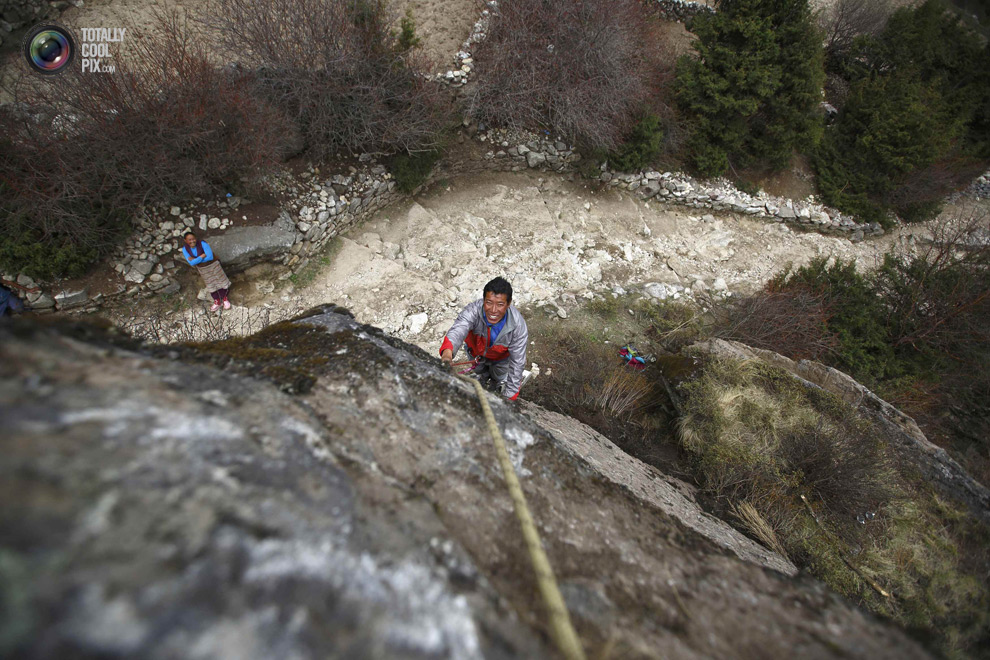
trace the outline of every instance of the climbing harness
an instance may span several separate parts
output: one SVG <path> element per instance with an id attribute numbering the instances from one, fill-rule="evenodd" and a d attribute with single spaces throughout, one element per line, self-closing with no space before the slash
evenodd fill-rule
<path id="1" fill-rule="evenodd" d="M 584 660 L 585 656 L 571 621 L 534 523 L 499 429 L 480 382 L 457 373 L 453 363 L 450 370 L 459 378 L 473 384 L 485 417 L 514 507 L 537 579 L 538 586 L 550 618 L 551 632 L 558 649 L 567 660 Z"/>

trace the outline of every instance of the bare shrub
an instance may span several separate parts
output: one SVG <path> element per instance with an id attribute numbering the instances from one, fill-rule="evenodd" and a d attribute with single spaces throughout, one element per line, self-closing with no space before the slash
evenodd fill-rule
<path id="1" fill-rule="evenodd" d="M 889 501 L 892 492 L 884 485 L 891 473 L 891 467 L 880 440 L 866 423 L 857 423 L 855 416 L 851 414 L 846 417 L 820 418 L 816 424 L 800 427 L 780 437 L 780 450 L 782 463 L 810 500 L 820 502 L 836 520 L 838 528 L 848 531 L 854 527 L 857 515 L 876 510 Z"/>
<path id="2" fill-rule="evenodd" d="M 670 61 L 654 23 L 638 0 L 590 0 L 582 3 L 569 0 L 517 0 L 501 3 L 491 19 L 488 35 L 475 52 L 478 87 L 471 100 L 472 111 L 481 121 L 497 125 L 530 129 L 544 129 L 592 148 L 610 150 L 618 146 L 644 110 L 663 115 L 660 90 L 671 74 Z"/>
<path id="3" fill-rule="evenodd" d="M 44 112 L 5 113 L 1 120 L 7 143 L 0 161 L 1 210 L 6 212 L 4 245 L 0 249 L 6 267 L 28 266 L 43 276 L 78 273 L 79 269 L 59 267 L 59 254 L 69 250 L 87 254 L 80 267 L 112 248 L 115 241 L 129 230 L 129 220 L 137 205 L 226 191 L 239 186 L 241 178 L 256 175 L 278 161 L 285 141 L 284 117 L 251 94 L 251 79 L 235 72 L 222 70 L 210 62 L 204 46 L 175 13 L 158 13 L 157 30 L 128 45 L 128 52 L 114 57 L 116 72 L 97 75 L 69 72 L 49 80 L 42 87 L 21 85 L 16 91 L 22 108 L 43 108 Z M 49 247 L 45 253 L 32 250 L 32 243 Z M 37 263 L 24 263 L 30 255 Z"/>
<path id="4" fill-rule="evenodd" d="M 974 353 L 985 355 L 990 344 L 990 216 L 986 212 L 970 216 L 946 216 L 930 224 L 931 239 L 913 259 L 887 254 L 876 279 L 876 290 L 889 309 L 888 320 L 896 348 L 909 347 L 916 351 L 945 356 L 962 364 Z"/>
<path id="5" fill-rule="evenodd" d="M 420 53 L 409 47 L 412 41 L 391 29 L 395 22 L 383 0 L 212 0 L 204 22 L 215 39 L 230 52 L 240 53 L 242 64 L 255 71 L 256 84 L 263 97 L 287 113 L 298 124 L 310 153 L 319 158 L 338 151 L 391 153 L 429 151 L 441 147 L 442 133 L 451 120 L 451 103 L 445 89 L 423 74 L 430 69 Z"/>
<path id="6" fill-rule="evenodd" d="M 745 298 L 729 307 L 723 305 L 718 336 L 728 339 L 737 340 L 754 347 L 778 352 L 793 358 L 821 360 L 834 355 L 838 347 L 838 341 L 828 329 L 827 323 L 830 313 L 826 296 L 805 287 L 794 287 L 786 290 L 768 290 L 758 295 Z"/>
<path id="7" fill-rule="evenodd" d="M 837 0 L 818 14 L 818 24 L 824 35 L 824 46 L 829 57 L 841 56 L 848 51 L 856 37 L 860 35 L 877 36 L 882 32 L 894 9 L 890 0 Z"/>

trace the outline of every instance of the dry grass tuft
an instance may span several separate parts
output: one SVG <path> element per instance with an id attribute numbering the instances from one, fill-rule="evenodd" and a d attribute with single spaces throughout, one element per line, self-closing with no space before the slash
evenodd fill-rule
<path id="1" fill-rule="evenodd" d="M 738 505 L 732 504 L 732 510 L 734 514 L 744 527 L 748 530 L 768 548 L 785 558 L 789 558 L 788 554 L 774 529 L 770 524 L 749 501 L 742 501 Z"/>

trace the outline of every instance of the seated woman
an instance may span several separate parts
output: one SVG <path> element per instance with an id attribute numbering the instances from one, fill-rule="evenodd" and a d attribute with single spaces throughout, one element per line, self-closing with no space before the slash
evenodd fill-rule
<path id="1" fill-rule="evenodd" d="M 185 233 L 184 238 L 186 246 L 182 248 L 182 252 L 189 264 L 196 267 L 214 301 L 210 309 L 211 313 L 219 310 L 222 304 L 223 309 L 230 309 L 231 305 L 227 298 L 230 282 L 225 274 L 219 261 L 215 259 L 211 247 L 204 241 L 199 241 L 192 231 Z"/>

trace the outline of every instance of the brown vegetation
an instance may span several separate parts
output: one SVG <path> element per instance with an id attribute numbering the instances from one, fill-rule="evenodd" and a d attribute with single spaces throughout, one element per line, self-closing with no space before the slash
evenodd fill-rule
<path id="1" fill-rule="evenodd" d="M 139 204 L 175 200 L 239 188 L 242 178 L 257 176 L 278 161 L 286 140 L 286 120 L 280 112 L 251 94 L 252 81 L 247 75 L 213 66 L 205 49 L 175 13 L 159 13 L 157 32 L 128 46 L 128 56 L 114 58 L 116 73 L 83 74 L 73 71 L 53 78 L 44 85 L 19 88 L 18 103 L 0 115 L 5 142 L 0 164 L 0 186 L 4 191 L 0 206 L 6 214 L 3 253 L 5 265 L 46 276 L 78 273 L 93 257 L 110 251 L 118 238 L 130 231 L 129 220 Z M 37 244 L 47 245 L 47 253 L 37 252 Z"/>
<path id="2" fill-rule="evenodd" d="M 213 0 L 205 22 L 218 42 L 230 52 L 238 53 L 244 65 L 254 71 L 256 85 L 262 96 L 285 112 L 297 123 L 310 153 L 318 158 L 340 151 L 352 153 L 426 152 L 441 146 L 443 132 L 450 122 L 452 111 L 447 91 L 424 74 L 431 69 L 412 46 L 416 39 L 392 31 L 396 23 L 383 0 Z"/>
<path id="3" fill-rule="evenodd" d="M 545 130 L 591 148 L 609 150 L 617 147 L 643 113 L 662 114 L 661 88 L 671 74 L 671 58 L 665 53 L 656 25 L 638 0 L 599 0 L 577 3 L 566 0 L 518 0 L 501 4 L 491 20 L 488 36 L 475 53 L 479 85 L 471 101 L 472 112 L 482 121 L 495 125 Z"/>

